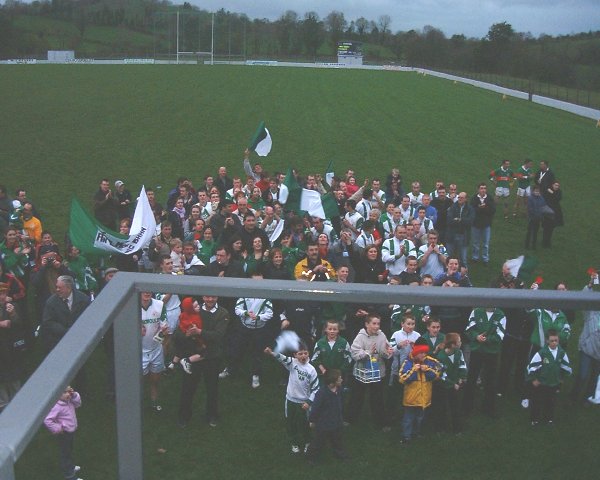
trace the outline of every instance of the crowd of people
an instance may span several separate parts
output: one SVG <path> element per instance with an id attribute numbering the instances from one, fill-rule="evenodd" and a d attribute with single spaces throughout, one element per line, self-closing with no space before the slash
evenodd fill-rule
<path id="1" fill-rule="evenodd" d="M 226 166 L 204 177 L 199 186 L 182 176 L 161 206 L 151 188 L 145 190 L 157 223 L 157 232 L 150 244 L 136 252 L 90 262 L 67 237 L 62 248 L 42 225 L 43 219 L 23 188 L 10 199 L 6 187 L 0 185 L 0 355 L 0 411 L 12 399 L 23 378 L 23 356 L 38 336 L 44 351 L 51 351 L 107 282 L 119 271 L 240 278 L 470 288 L 469 267 L 476 263 L 490 264 L 490 239 L 497 208 L 502 208 L 504 218 L 527 217 L 525 248 L 536 248 L 540 225 L 543 247 L 550 248 L 553 230 L 563 224 L 560 185 L 545 160 L 535 173 L 528 159 L 513 173 L 507 160 L 490 174 L 494 195 L 482 181 L 473 195 L 439 179 L 428 194 L 416 180 L 406 192 L 398 168 L 385 177 L 358 182 L 353 170 L 325 181 L 318 173 L 302 176 L 297 172 L 267 174 L 260 163 L 250 164 L 250 151 L 244 152 L 244 176 L 229 177 Z M 483 387 L 482 412 L 493 417 L 498 415 L 497 401 L 513 387 L 531 413 L 532 425 L 554 421 L 554 399 L 565 374 L 571 373 L 566 351 L 574 313 L 546 309 L 429 307 L 425 305 L 385 305 L 198 296 L 188 298 L 157 292 L 141 293 L 142 370 L 149 383 L 152 410 L 161 412 L 159 383 L 163 374 L 179 369 L 182 373 L 178 423 L 184 428 L 192 419 L 192 400 L 202 377 L 206 387 L 206 422 L 213 427 L 219 422 L 218 385 L 229 378 L 247 374 L 252 388 L 261 388 L 265 352 L 275 357 L 288 370 L 286 412 L 292 452 L 306 451 L 313 462 L 328 438 L 338 456 L 347 457 L 340 438 L 343 426 L 358 421 L 367 392 L 373 421 L 387 431 L 403 403 L 402 437 L 407 442 L 418 436 L 427 408 L 433 428 L 461 433 L 465 418 L 473 413 L 480 382 Z M 92 199 L 94 216 L 104 227 L 128 236 L 135 200 L 123 181 L 103 179 Z M 574 403 L 597 400 L 593 393 L 600 365 L 599 312 L 586 312 L 584 329 L 579 340 L 580 367 L 571 396 Z M 291 197 L 292 184 L 334 198 L 338 213 L 325 218 L 301 211 Z M 295 331 L 300 343 L 287 355 L 270 350 L 282 331 Z M 529 288 L 504 265 L 491 288 Z M 114 367 L 111 331 L 105 337 L 108 365 L 107 395 L 114 396 Z M 86 397 L 85 369 L 74 380 L 74 387 Z M 309 450 L 309 424 L 316 424 L 315 447 Z M 67 478 L 74 478 L 73 464 L 65 460 Z M 597 284 L 598 272 L 590 272 L 590 290 Z M 242 359 L 251 358 L 249 372 Z"/>

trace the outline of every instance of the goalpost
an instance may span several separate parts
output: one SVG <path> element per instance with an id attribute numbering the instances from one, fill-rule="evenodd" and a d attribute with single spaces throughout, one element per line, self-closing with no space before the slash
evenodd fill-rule
<path id="1" fill-rule="evenodd" d="M 214 13 L 211 14 L 211 47 L 210 51 L 198 51 L 194 52 L 180 51 L 180 47 L 179 43 L 180 37 L 180 13 L 177 9 L 176 16 L 176 23 L 177 27 L 176 32 L 176 63 L 179 64 L 180 62 L 180 56 L 190 55 L 196 58 L 197 63 L 200 63 L 200 58 L 203 56 L 210 56 L 210 64 L 213 65 L 214 63 Z"/>
<path id="2" fill-rule="evenodd" d="M 205 63 L 214 64 L 214 34 L 215 14 L 211 12 L 210 21 L 210 37 L 208 37 L 206 17 L 204 17 L 204 26 L 201 25 L 201 16 L 198 12 L 188 11 L 181 12 L 177 10 L 172 12 L 159 12 L 155 14 L 154 37 L 155 46 L 154 51 L 155 58 L 166 55 L 168 62 L 177 64 L 184 63 Z M 187 15 L 197 15 L 198 23 L 192 23 L 191 27 L 192 33 L 190 33 L 190 21 L 184 20 Z M 157 32 L 157 18 L 159 24 Z M 167 51 L 163 52 L 165 47 Z"/>

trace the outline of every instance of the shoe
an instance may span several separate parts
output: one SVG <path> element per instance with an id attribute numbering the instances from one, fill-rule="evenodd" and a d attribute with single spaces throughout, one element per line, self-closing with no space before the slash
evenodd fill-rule
<path id="1" fill-rule="evenodd" d="M 527 399 L 523 399 L 521 402 L 521 404 L 522 408 L 526 409 L 529 408 L 529 400 Z"/>
<path id="2" fill-rule="evenodd" d="M 167 365 L 167 369 L 172 370 L 174 370 L 176 365 L 174 362 L 170 362 L 168 366 Z"/>
<path id="3" fill-rule="evenodd" d="M 229 369 L 227 368 L 226 368 L 221 372 L 219 373 L 219 377 L 220 379 L 224 379 L 230 376 L 231 374 Z"/>
<path id="4" fill-rule="evenodd" d="M 216 419 L 212 418 L 213 419 L 209 419 L 208 424 L 209 426 L 213 428 L 217 427 L 218 424 Z"/>
<path id="5" fill-rule="evenodd" d="M 190 374 L 192 374 L 192 366 L 188 359 L 186 358 L 182 358 L 180 361 L 181 368 L 183 369 L 185 373 Z"/>
<path id="6" fill-rule="evenodd" d="M 307 453 L 310 445 L 310 443 L 305 443 L 304 450 L 303 450 L 305 454 Z"/>
<path id="7" fill-rule="evenodd" d="M 548 426 L 554 426 L 554 424 L 553 420 L 548 420 L 547 423 Z"/>
<path id="8" fill-rule="evenodd" d="M 253 375 L 252 378 L 252 388 L 254 388 L 255 389 L 260 387 L 260 379 L 258 375 Z"/>
<path id="9" fill-rule="evenodd" d="M 300 449 L 298 445 L 292 445 L 291 448 L 291 452 L 295 454 L 300 453 Z"/>
<path id="10" fill-rule="evenodd" d="M 156 403 L 153 403 L 152 408 L 153 411 L 157 413 L 160 413 L 162 410 L 162 406 Z"/>
<path id="11" fill-rule="evenodd" d="M 76 466 L 78 465 L 74 466 L 73 473 L 76 474 L 81 470 L 81 466 Z"/>

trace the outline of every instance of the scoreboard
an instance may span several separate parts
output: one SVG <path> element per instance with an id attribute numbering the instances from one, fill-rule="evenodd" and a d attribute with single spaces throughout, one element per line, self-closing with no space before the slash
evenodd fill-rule
<path id="1" fill-rule="evenodd" d="M 350 41 L 339 41 L 337 51 L 338 59 L 338 63 L 342 63 L 348 65 L 362 65 L 362 42 Z"/>

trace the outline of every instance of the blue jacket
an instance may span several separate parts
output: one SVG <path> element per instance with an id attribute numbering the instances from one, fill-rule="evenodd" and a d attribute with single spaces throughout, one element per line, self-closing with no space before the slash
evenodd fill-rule
<path id="1" fill-rule="evenodd" d="M 530 220 L 540 220 L 543 216 L 543 209 L 546 205 L 544 198 L 540 195 L 535 195 L 533 194 L 528 197 L 528 201 L 527 205 L 528 209 L 528 216 Z"/>
<path id="2" fill-rule="evenodd" d="M 326 386 L 322 386 L 318 391 L 315 396 L 314 402 L 312 403 L 309 415 L 309 422 L 314 424 L 317 431 L 331 431 L 339 429 L 343 427 L 342 405 L 342 400 L 341 387 L 334 392 Z"/>

